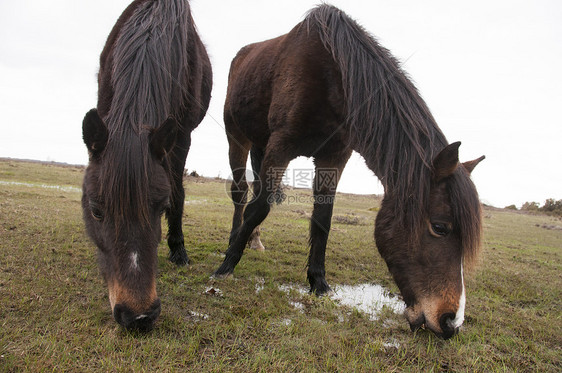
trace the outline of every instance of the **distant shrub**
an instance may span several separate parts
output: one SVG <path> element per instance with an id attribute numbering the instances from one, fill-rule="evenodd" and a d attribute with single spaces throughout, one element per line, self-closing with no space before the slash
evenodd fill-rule
<path id="1" fill-rule="evenodd" d="M 539 203 L 535 202 L 526 202 L 522 205 L 521 210 L 525 211 L 529 211 L 534 212 L 539 211 Z"/>
<path id="2" fill-rule="evenodd" d="M 525 211 L 534 212 L 542 212 L 551 215 L 562 216 L 562 200 L 556 200 L 551 198 L 546 200 L 543 206 L 541 206 L 536 202 L 525 202 L 521 208 L 521 210 Z"/>
<path id="3" fill-rule="evenodd" d="M 516 206 L 513 204 L 512 205 L 506 206 L 505 209 L 514 210 L 518 210 Z"/>
<path id="4" fill-rule="evenodd" d="M 550 213 L 554 215 L 558 215 L 562 216 L 562 200 L 547 199 L 543 207 L 541 207 L 541 211 L 543 211 L 547 213 Z"/>

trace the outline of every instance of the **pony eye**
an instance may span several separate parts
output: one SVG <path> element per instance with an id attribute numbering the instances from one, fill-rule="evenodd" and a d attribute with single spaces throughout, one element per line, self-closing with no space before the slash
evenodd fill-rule
<path id="1" fill-rule="evenodd" d="M 92 217 L 96 220 L 100 221 L 103 220 L 103 216 L 100 210 L 98 209 L 92 209 L 91 212 Z"/>
<path id="2" fill-rule="evenodd" d="M 102 221 L 103 219 L 103 214 L 98 204 L 94 202 L 90 202 L 90 206 L 91 214 L 94 219 L 98 221 Z"/>
<path id="3" fill-rule="evenodd" d="M 447 225 L 443 223 L 431 223 L 430 226 L 431 231 L 432 235 L 440 237 L 445 236 L 449 233 L 449 229 Z"/>

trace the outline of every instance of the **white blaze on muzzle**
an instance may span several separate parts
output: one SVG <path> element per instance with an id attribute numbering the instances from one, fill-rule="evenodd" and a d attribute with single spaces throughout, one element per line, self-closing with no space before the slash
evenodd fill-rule
<path id="1" fill-rule="evenodd" d="M 461 295 L 459 301 L 459 307 L 456 313 L 455 317 L 456 318 L 451 321 L 449 325 L 454 329 L 458 328 L 463 324 L 464 320 L 464 315 L 466 302 L 465 289 L 463 271 L 463 267 L 461 263 L 461 278 L 462 290 Z"/>

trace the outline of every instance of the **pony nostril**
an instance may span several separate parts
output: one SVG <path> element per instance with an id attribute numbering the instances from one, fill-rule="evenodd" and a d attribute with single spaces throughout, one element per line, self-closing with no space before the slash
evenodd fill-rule
<path id="1" fill-rule="evenodd" d="M 439 322 L 442 332 L 442 337 L 445 339 L 451 338 L 453 336 L 458 332 L 458 328 L 454 326 L 455 313 L 446 313 L 442 315 L 441 316 Z"/>
<path id="2" fill-rule="evenodd" d="M 115 320 L 121 325 L 125 327 L 127 327 L 128 323 L 127 321 L 131 319 L 133 315 L 132 311 L 126 306 L 123 304 L 116 304 L 113 310 L 113 315 Z"/>
<path id="3" fill-rule="evenodd" d="M 113 315 L 115 319 L 120 325 L 129 330 L 133 330 L 143 332 L 147 332 L 152 330 L 155 321 L 159 316 L 161 309 L 161 304 L 159 299 L 157 299 L 148 311 L 140 314 L 135 313 L 129 309 L 125 304 L 117 304 L 114 308 Z"/>

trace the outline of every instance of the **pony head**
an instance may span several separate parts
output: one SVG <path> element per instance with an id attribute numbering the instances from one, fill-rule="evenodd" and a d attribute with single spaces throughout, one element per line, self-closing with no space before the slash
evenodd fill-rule
<path id="1" fill-rule="evenodd" d="M 413 331 L 424 326 L 439 336 L 446 339 L 457 333 L 464 320 L 464 311 L 466 302 L 463 270 L 474 260 L 479 249 L 481 226 L 481 207 L 476 190 L 470 179 L 470 174 L 474 168 L 484 157 L 461 164 L 458 159 L 458 149 L 460 142 L 447 145 L 434 159 L 432 164 L 429 190 L 423 216 L 415 215 L 401 221 L 396 219 L 394 207 L 396 202 L 391 192 L 386 194 L 376 221 L 375 237 L 378 249 L 399 288 L 407 307 L 404 313 Z"/>
<path id="2" fill-rule="evenodd" d="M 88 234 L 97 246 L 100 269 L 108 287 L 110 303 L 115 320 L 127 329 L 150 330 L 160 313 L 160 301 L 156 293 L 157 248 L 161 238 L 161 215 L 169 209 L 172 190 L 165 154 L 173 147 L 178 125 L 174 119 L 168 119 L 156 129 L 148 129 L 138 134 L 110 134 L 106 125 L 95 109 L 86 114 L 83 123 L 83 139 L 88 149 L 90 161 L 85 173 L 82 200 L 83 216 Z"/>

